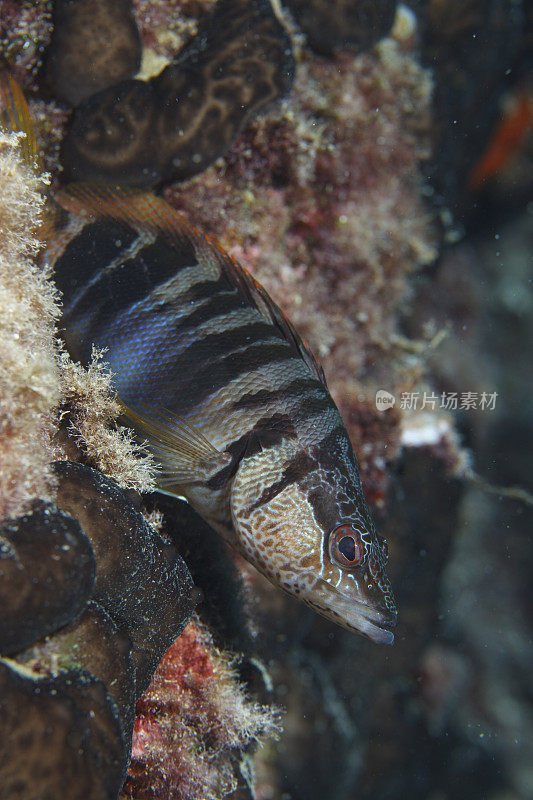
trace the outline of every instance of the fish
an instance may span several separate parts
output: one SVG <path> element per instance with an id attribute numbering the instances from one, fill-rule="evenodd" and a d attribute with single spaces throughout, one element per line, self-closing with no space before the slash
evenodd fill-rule
<path id="1" fill-rule="evenodd" d="M 363 493 L 355 454 L 344 424 L 328 390 L 322 369 L 288 320 L 259 283 L 215 243 L 195 229 L 163 199 L 146 193 L 74 185 L 56 194 L 55 200 L 69 215 L 69 224 L 48 250 L 48 260 L 63 298 L 62 329 L 70 355 L 87 366 L 94 347 L 103 349 L 128 421 L 148 442 L 161 468 L 159 487 L 168 493 L 183 497 L 226 541 L 272 582 L 330 619 L 382 643 L 392 642 L 396 609 L 385 570 L 387 545 L 377 536 Z"/>
<path id="2" fill-rule="evenodd" d="M 323 370 L 301 337 L 263 287 L 215 242 L 195 228 L 163 199 L 144 190 L 73 184 L 56 192 L 53 199 L 59 211 L 43 260 L 63 298 L 60 332 L 72 357 L 87 367 L 95 347 L 104 351 L 127 422 L 148 443 L 160 467 L 157 484 L 162 492 L 184 498 L 229 544 L 271 582 L 327 618 L 378 643 L 393 644 L 397 611 L 386 569 L 388 557 L 386 541 L 378 535 L 365 500 L 355 453 L 345 426 L 328 389 Z"/>
<path id="3" fill-rule="evenodd" d="M 468 189 L 472 192 L 478 192 L 483 188 L 484 184 L 502 171 L 517 155 L 522 150 L 533 127 L 533 102 L 525 91 L 517 93 L 511 106 L 502 117 L 496 126 L 483 153 L 475 163 L 469 174 L 467 182 Z"/>

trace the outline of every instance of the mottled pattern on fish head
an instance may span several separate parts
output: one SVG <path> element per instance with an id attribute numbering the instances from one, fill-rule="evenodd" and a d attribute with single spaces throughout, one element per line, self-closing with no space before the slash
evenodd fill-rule
<path id="1" fill-rule="evenodd" d="M 387 560 L 386 542 L 377 535 L 363 495 L 354 453 L 346 432 L 337 432 L 317 445 L 303 447 L 298 440 L 287 438 L 278 446 L 259 450 L 244 458 L 234 480 L 231 500 L 233 520 L 239 549 L 265 576 L 333 621 L 382 643 L 392 643 L 393 635 L 389 630 L 396 622 L 396 609 L 390 584 L 385 572 Z"/>

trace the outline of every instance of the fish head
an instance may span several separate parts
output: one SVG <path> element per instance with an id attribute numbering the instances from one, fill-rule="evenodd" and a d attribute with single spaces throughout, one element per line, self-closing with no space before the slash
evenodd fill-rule
<path id="1" fill-rule="evenodd" d="M 233 522 L 237 547 L 248 561 L 274 583 L 336 623 L 380 643 L 392 643 L 394 638 L 391 628 L 395 626 L 397 613 L 390 583 L 385 571 L 388 558 L 386 541 L 377 534 L 365 501 L 352 448 L 348 441 L 337 455 L 329 449 L 322 452 L 320 448 L 271 448 L 244 459 L 235 477 L 231 498 Z"/>

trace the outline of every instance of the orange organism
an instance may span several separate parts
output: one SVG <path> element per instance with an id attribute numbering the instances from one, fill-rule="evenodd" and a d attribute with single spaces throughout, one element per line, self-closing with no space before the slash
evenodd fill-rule
<path id="1" fill-rule="evenodd" d="M 469 175 L 467 184 L 470 191 L 475 192 L 479 191 L 485 182 L 499 172 L 514 157 L 524 144 L 529 133 L 533 126 L 533 103 L 530 97 L 524 92 L 520 92 L 516 97 L 511 109 L 505 114 L 496 127 L 483 154 L 475 163 Z"/>

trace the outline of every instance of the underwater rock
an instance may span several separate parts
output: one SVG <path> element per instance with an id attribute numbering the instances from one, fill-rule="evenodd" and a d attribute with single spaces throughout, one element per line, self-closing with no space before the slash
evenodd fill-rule
<path id="1" fill-rule="evenodd" d="M 63 800 L 114 800 L 122 784 L 126 761 L 124 744 L 115 707 L 102 682 L 74 670 L 54 677 L 39 675 L 14 663 L 0 660 L 0 789 L 2 800 L 41 800 L 54 797 Z"/>
<path id="2" fill-rule="evenodd" d="M 77 522 L 50 504 L 38 501 L 32 512 L 13 520 L 5 521 L 0 529 L 0 653 L 10 654 L 21 650 L 40 638 L 51 633 L 75 619 L 84 609 L 92 593 L 96 569 L 93 547 Z"/>
<path id="3" fill-rule="evenodd" d="M 152 673 L 164 652 L 183 630 L 197 602 L 197 597 L 187 568 L 175 549 L 164 542 L 149 526 L 140 512 L 133 507 L 130 493 L 120 489 L 114 481 L 107 479 L 95 470 L 76 463 L 57 462 L 54 469 L 59 479 L 57 505 L 79 521 L 93 545 L 97 567 L 93 599 L 105 609 L 116 623 L 124 623 L 132 641 L 132 654 L 136 672 L 136 690 L 139 695 L 148 685 Z"/>
<path id="4" fill-rule="evenodd" d="M 32 666 L 38 665 L 40 669 L 52 674 L 58 670 L 75 668 L 88 674 L 104 684 L 115 705 L 121 725 L 121 731 L 128 756 L 130 751 L 136 695 L 135 668 L 132 656 L 132 644 L 125 627 L 117 625 L 102 607 L 92 600 L 77 621 L 57 632 L 51 637 L 18 655 L 17 659 L 19 663 Z"/>
<path id="5" fill-rule="evenodd" d="M 298 24 L 302 29 L 311 48 L 319 54 L 330 55 L 338 48 L 349 47 L 358 51 L 366 50 L 390 32 L 394 19 L 397 0 L 332 0 L 284 0 L 284 4 L 291 10 Z"/>
<path id="6" fill-rule="evenodd" d="M 91 97 L 76 109 L 62 148 L 62 163 L 69 179 L 111 182 L 142 187 L 152 186 L 171 177 L 181 180 L 201 171 L 227 150 L 250 116 L 277 98 L 286 94 L 292 85 L 295 67 L 289 36 L 275 14 L 269 0 L 220 0 L 201 25 L 197 35 L 175 61 L 148 82 L 137 80 L 124 81 Z"/>
<path id="7" fill-rule="evenodd" d="M 133 13 L 131 0 L 55 0 L 53 17 L 54 27 L 45 69 L 47 81 L 57 97 L 71 104 L 75 105 L 95 93 L 132 76 L 138 71 L 141 59 L 141 41 Z"/>

